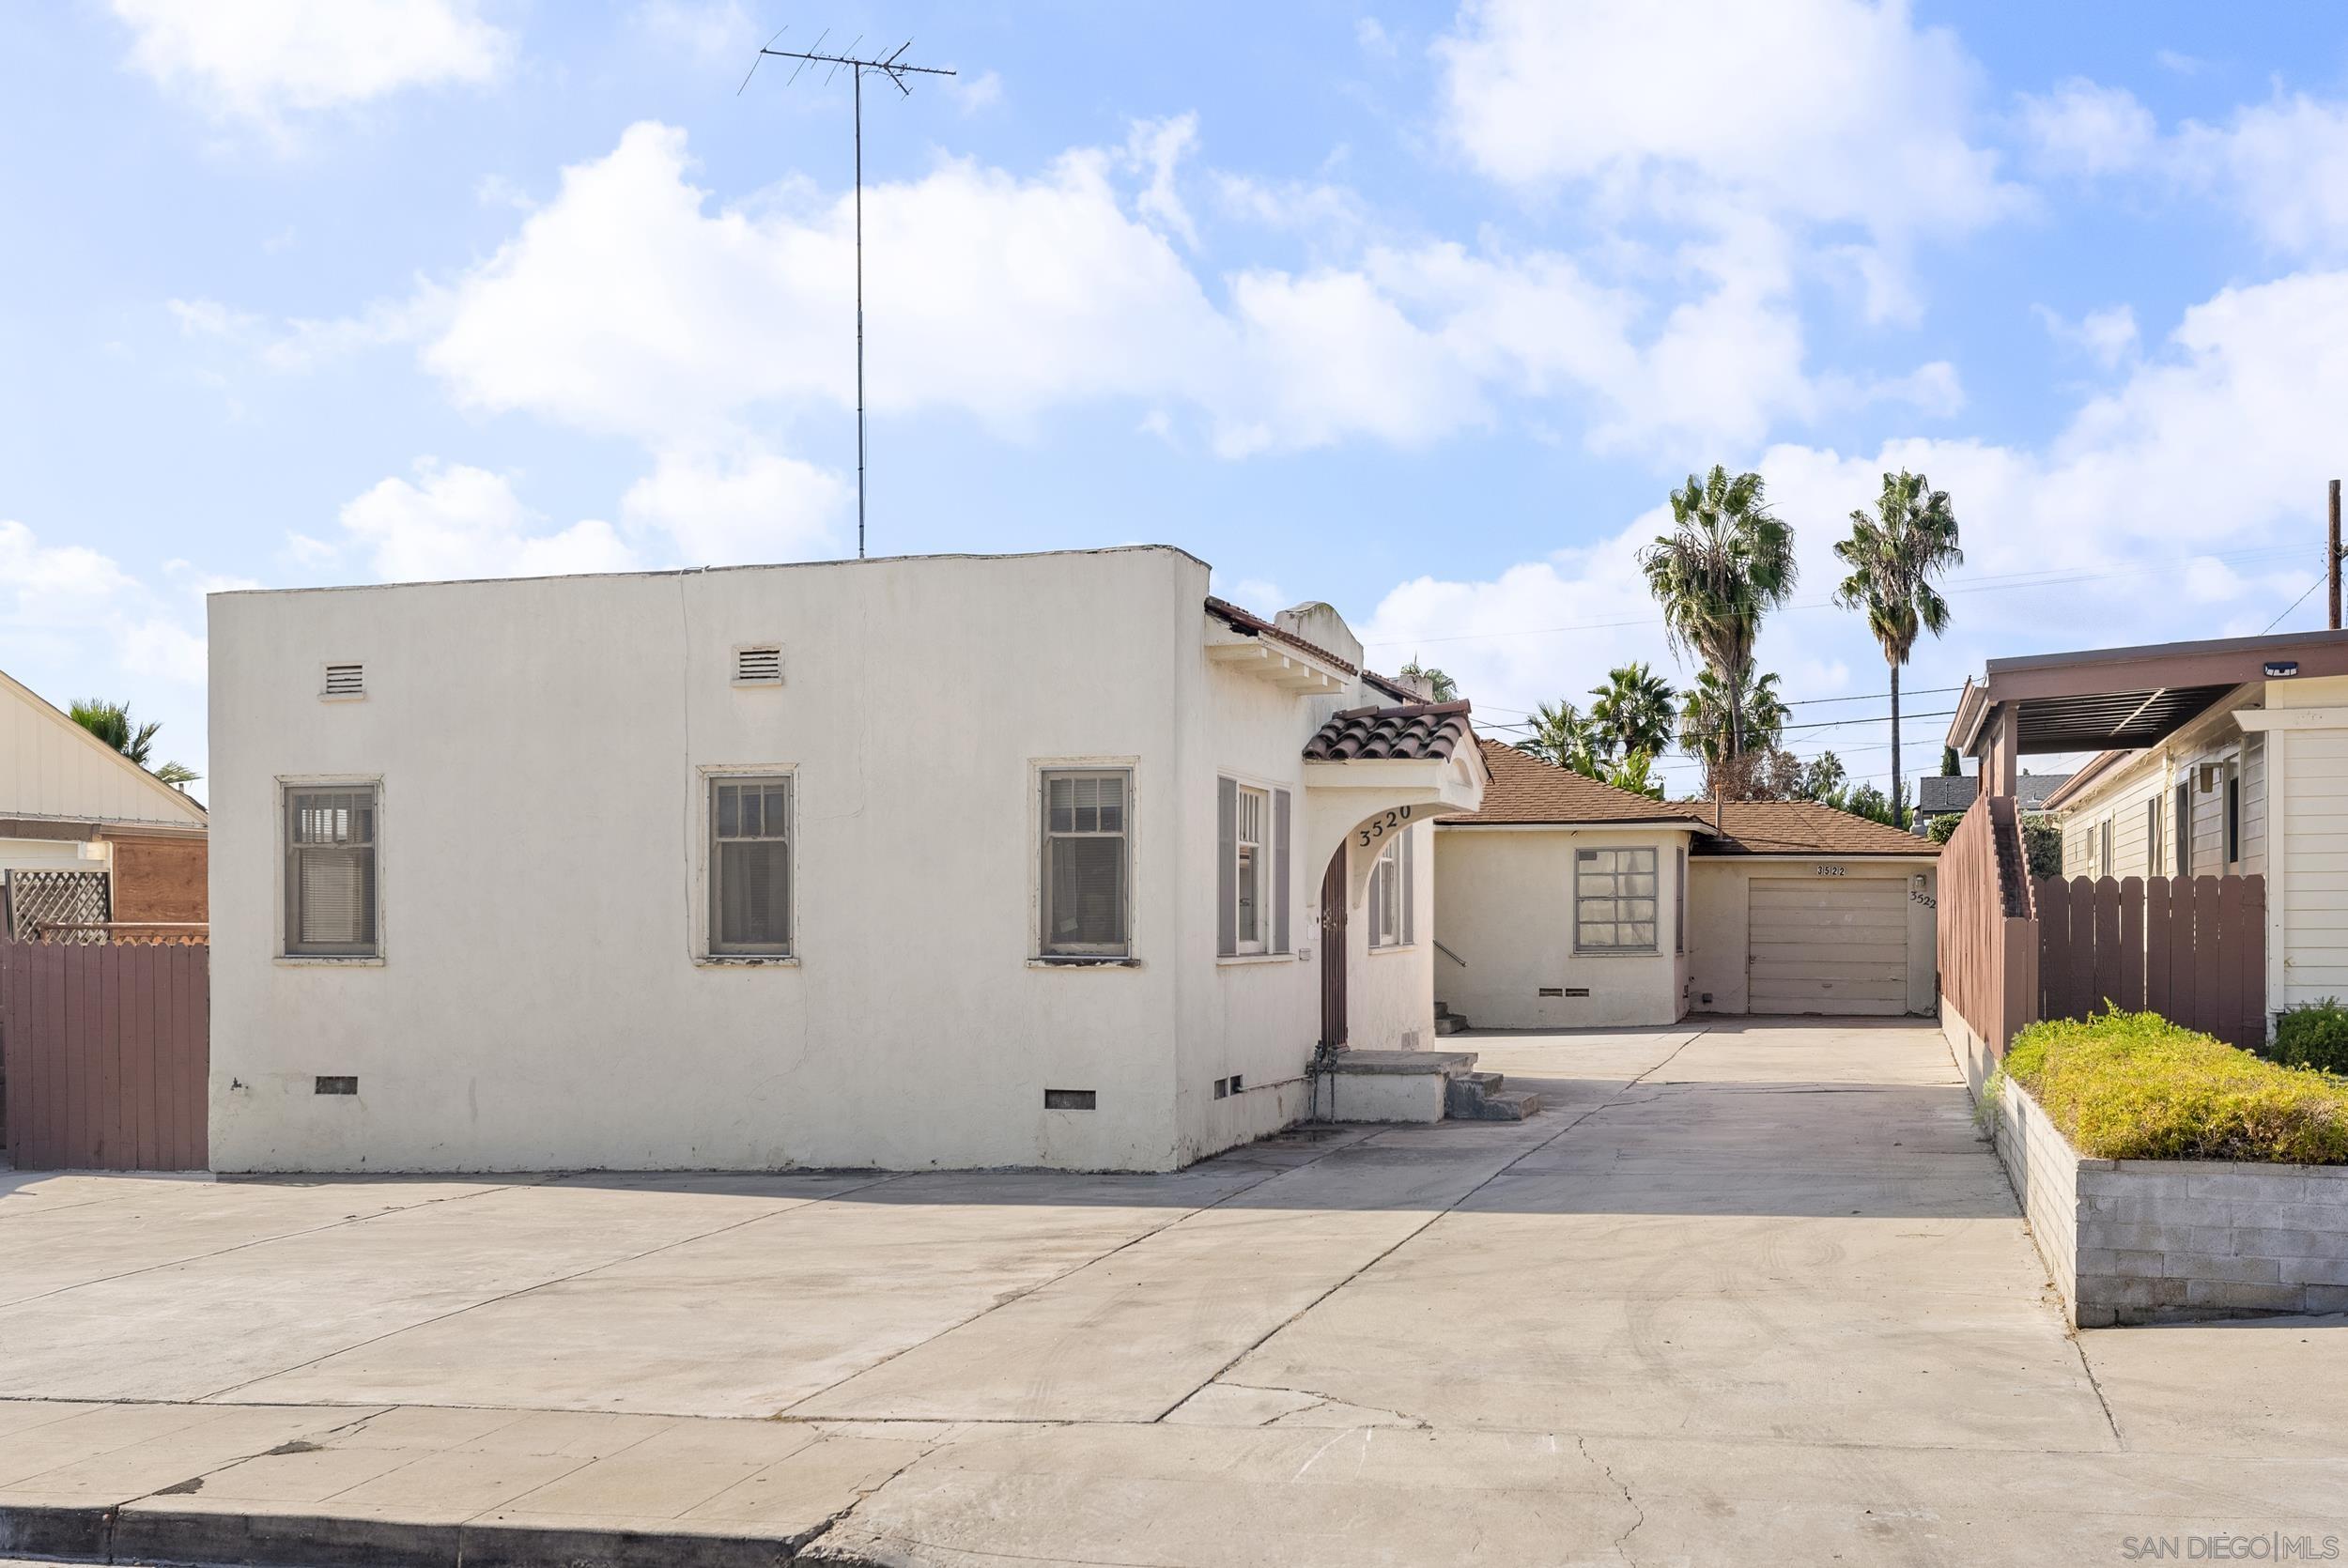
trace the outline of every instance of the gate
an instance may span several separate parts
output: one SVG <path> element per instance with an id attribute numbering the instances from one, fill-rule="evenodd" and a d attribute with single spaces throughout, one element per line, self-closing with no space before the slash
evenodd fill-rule
<path id="1" fill-rule="evenodd" d="M 140 945 L 111 932 L 112 939 L 94 944 L 0 940 L 0 1085 L 5 1085 L 6 1153 L 18 1169 L 199 1170 L 208 1164 L 209 946 L 195 944 Z"/>
<path id="2" fill-rule="evenodd" d="M 2040 1018 L 2084 1019 L 2109 1003 L 2124 1010 L 2148 1010 L 2249 1051 L 2265 1041 L 2265 888 L 2262 875 L 2216 877 L 2037 880 L 2032 888 L 2039 936 Z"/>

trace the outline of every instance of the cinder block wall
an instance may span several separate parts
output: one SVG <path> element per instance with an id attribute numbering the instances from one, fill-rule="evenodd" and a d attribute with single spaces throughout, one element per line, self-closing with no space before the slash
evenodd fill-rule
<path id="1" fill-rule="evenodd" d="M 2042 1253 L 2078 1327 L 2348 1311 L 2348 1168 L 2208 1161 L 2110 1161 L 2080 1158 L 2028 1093 L 2009 1083 L 1999 1099 L 1996 1143 Z"/>

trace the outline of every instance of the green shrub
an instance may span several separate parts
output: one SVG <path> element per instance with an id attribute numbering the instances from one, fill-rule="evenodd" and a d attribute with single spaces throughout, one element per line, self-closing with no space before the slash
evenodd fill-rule
<path id="1" fill-rule="evenodd" d="M 2109 1011 L 2089 1021 L 2046 1021 L 2017 1034 L 1999 1070 L 2028 1090 L 2081 1155 L 2105 1159 L 2201 1160 L 2330 1164 L 2348 1163 L 2348 1080 L 2308 1068 L 2278 1066 L 2152 1014 Z"/>
<path id="2" fill-rule="evenodd" d="M 1962 815 L 1949 814 L 1933 818 L 1927 825 L 1927 836 L 1932 842 L 1946 845 L 1963 820 Z"/>
<path id="3" fill-rule="evenodd" d="M 2287 1009 L 2278 1017 L 2275 1038 L 2266 1054 L 2285 1066 L 2313 1068 L 2331 1073 L 2348 1073 L 2348 1009 L 2335 997 L 2320 1003 L 2300 1005 Z"/>
<path id="4" fill-rule="evenodd" d="M 2034 878 L 2061 877 L 2063 873 L 2062 832 L 2059 823 L 2053 817 L 2042 813 L 2024 815 L 2020 820 L 2025 856 L 2030 875 Z"/>

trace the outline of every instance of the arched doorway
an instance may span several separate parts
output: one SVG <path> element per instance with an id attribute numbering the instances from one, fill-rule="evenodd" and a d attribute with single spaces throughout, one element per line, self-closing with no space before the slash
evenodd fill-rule
<path id="1" fill-rule="evenodd" d="M 1348 907 L 1347 869 L 1348 845 L 1341 840 L 1327 865 L 1320 894 L 1319 917 L 1321 950 L 1321 1047 L 1325 1050 L 1342 1049 L 1348 1038 L 1347 1007 Z"/>

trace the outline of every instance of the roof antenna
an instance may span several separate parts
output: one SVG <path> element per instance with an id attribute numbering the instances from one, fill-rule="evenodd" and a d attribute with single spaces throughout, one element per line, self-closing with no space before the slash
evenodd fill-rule
<path id="1" fill-rule="evenodd" d="M 857 485 L 857 559 L 866 556 L 864 332 L 861 208 L 861 80 L 868 70 L 884 77 L 904 96 L 910 96 L 909 73 L 955 77 L 953 69 L 921 67 L 904 60 L 910 38 L 888 53 L 857 54 L 862 36 L 837 54 L 822 51 L 829 29 L 819 35 L 808 52 L 775 49 L 787 25 L 761 47 L 736 95 L 740 96 L 765 57 L 789 58 L 798 62 L 787 85 L 796 82 L 811 63 L 829 65 L 826 84 L 844 67 L 852 71 L 852 108 L 855 153 L 855 229 L 856 255 Z"/>

